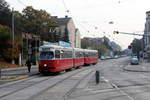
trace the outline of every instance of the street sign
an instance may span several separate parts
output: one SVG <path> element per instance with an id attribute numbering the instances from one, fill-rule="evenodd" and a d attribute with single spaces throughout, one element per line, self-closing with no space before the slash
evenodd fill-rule
<path id="1" fill-rule="evenodd" d="M 67 47 L 71 47 L 71 44 L 69 42 L 59 41 L 59 45 L 62 46 Z"/>

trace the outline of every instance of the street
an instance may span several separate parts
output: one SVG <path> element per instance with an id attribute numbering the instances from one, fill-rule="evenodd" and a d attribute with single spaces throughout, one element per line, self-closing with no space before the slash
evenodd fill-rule
<path id="1" fill-rule="evenodd" d="M 101 73 L 102 83 L 98 84 L 100 85 L 95 85 L 94 80 L 90 82 L 89 86 L 85 89 L 82 90 L 78 89 L 70 96 L 69 100 L 108 100 L 149 100 L 150 96 L 150 77 L 149 79 L 150 73 L 138 72 L 133 72 L 124 70 L 124 68 L 127 64 L 128 62 L 128 58 L 120 58 L 122 59 L 117 59 L 105 61 L 98 64 L 99 67 L 97 68 L 99 69 Z M 93 85 L 92 83 L 93 81 Z"/>
<path id="2" fill-rule="evenodd" d="M 137 72 L 127 71 L 123 69 L 127 66 L 128 66 L 129 62 L 129 57 L 124 57 L 124 58 L 105 60 L 99 62 L 98 64 L 85 67 L 57 75 L 48 75 L 50 76 L 37 75 L 31 76 L 25 79 L 4 84 L 0 85 L 0 100 L 93 100 L 145 100 L 149 100 L 150 96 L 150 73 L 146 72 Z M 95 83 L 95 72 L 97 69 L 100 73 L 100 83 L 98 84 Z"/>
<path id="3" fill-rule="evenodd" d="M 150 0 L 72 0 L 0 0 L 0 100 L 150 100 L 150 25 Z"/>

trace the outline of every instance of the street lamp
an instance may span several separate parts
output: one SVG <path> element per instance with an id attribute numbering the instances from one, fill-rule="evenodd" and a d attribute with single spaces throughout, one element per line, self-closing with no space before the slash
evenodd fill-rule
<path id="1" fill-rule="evenodd" d="M 14 58 L 14 8 L 12 8 L 12 64 L 14 64 L 15 63 Z"/>

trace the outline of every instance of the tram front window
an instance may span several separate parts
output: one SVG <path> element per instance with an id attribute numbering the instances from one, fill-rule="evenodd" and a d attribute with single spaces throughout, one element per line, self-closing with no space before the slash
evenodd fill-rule
<path id="1" fill-rule="evenodd" d="M 40 59 L 53 59 L 54 57 L 54 53 L 52 52 L 41 52 L 40 55 Z"/>

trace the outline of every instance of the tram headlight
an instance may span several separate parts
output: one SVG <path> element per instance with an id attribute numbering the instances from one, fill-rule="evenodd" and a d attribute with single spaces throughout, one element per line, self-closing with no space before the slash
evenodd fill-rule
<path id="1" fill-rule="evenodd" d="M 46 65 L 48 64 L 44 64 L 44 67 L 48 66 Z"/>

